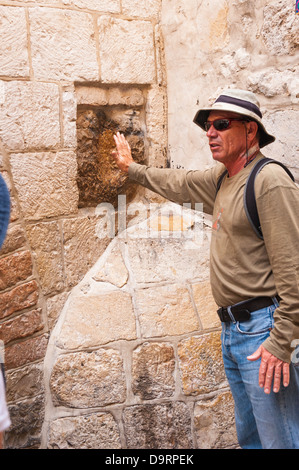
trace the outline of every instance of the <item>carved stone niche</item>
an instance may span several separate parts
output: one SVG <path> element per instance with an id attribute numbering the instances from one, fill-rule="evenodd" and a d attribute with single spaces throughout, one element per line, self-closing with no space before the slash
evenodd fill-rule
<path id="1" fill-rule="evenodd" d="M 129 203 L 137 190 L 137 185 L 128 181 L 127 175 L 120 171 L 113 160 L 111 153 L 115 148 L 113 135 L 118 131 L 125 135 L 131 147 L 133 159 L 139 163 L 145 163 L 145 92 L 142 88 L 130 87 L 115 87 L 79 86 L 76 88 L 77 104 L 77 157 L 78 173 L 77 180 L 79 191 L 79 207 L 93 207 L 103 202 L 111 203 L 116 206 L 118 194 L 125 194 Z"/>

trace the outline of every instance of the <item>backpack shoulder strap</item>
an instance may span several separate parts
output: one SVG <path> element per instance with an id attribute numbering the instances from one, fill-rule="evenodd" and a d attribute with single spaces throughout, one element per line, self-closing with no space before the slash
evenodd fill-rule
<path id="1" fill-rule="evenodd" d="M 229 171 L 225 170 L 223 172 L 218 179 L 217 183 L 216 192 L 216 196 L 220 188 L 222 182 L 224 178 L 228 172 Z"/>
<path id="2" fill-rule="evenodd" d="M 261 170 L 264 166 L 270 163 L 274 163 L 279 165 L 289 174 L 290 178 L 294 181 L 294 177 L 290 171 L 285 165 L 278 161 L 271 159 L 267 158 L 263 158 L 256 163 L 251 171 L 247 180 L 244 192 L 244 208 L 249 221 L 251 224 L 253 229 L 259 238 L 263 240 L 263 237 L 257 208 L 254 187 L 255 179 L 257 175 Z"/>

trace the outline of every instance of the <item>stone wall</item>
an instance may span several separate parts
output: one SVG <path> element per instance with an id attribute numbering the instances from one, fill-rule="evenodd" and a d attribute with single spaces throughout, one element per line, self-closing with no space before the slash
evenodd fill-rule
<path id="1" fill-rule="evenodd" d="M 228 388 L 222 363 L 219 321 L 209 285 L 209 249 L 210 231 L 201 213 L 195 214 L 172 204 L 152 207 L 148 219 L 138 224 L 133 219 L 129 228 L 114 238 L 104 254 L 71 293 L 51 336 L 45 361 L 47 402 L 42 444 L 44 448 L 59 449 L 83 448 L 116 449 L 159 449 L 232 448 L 237 446 L 232 398 Z M 126 210 L 132 212 L 137 209 L 135 203 Z"/>
<path id="2" fill-rule="evenodd" d="M 298 114 L 298 21 L 293 0 L 213 0 L 206 2 L 198 0 L 0 0 L 0 170 L 9 186 L 12 204 L 11 219 L 7 238 L 0 252 L 0 338 L 5 342 L 5 360 L 12 427 L 6 437 L 6 445 L 11 448 L 50 447 L 153 448 L 234 447 L 232 402 L 222 370 L 219 347 L 219 326 L 211 312 L 215 310 L 208 286 L 208 228 L 203 224 L 198 252 L 190 251 L 189 240 L 172 238 L 175 217 L 169 216 L 158 225 L 161 235 L 164 222 L 173 224 L 167 237 L 146 237 L 137 222 L 147 218 L 148 203 L 162 201 L 151 193 L 128 183 L 115 167 L 109 156 L 113 146 L 113 132 L 120 129 L 129 137 L 135 159 L 156 166 L 203 168 L 212 165 L 204 134 L 192 122 L 196 110 L 229 85 L 255 91 L 260 99 L 266 125 L 278 138 L 264 152 L 289 164 L 298 180 L 299 173 L 297 128 Z M 138 218 L 133 210 L 125 220 L 134 222 L 133 235 L 112 239 L 106 234 L 105 215 L 96 208 L 99 203 L 108 203 L 116 209 L 115 224 L 117 234 L 120 215 L 116 213 L 120 194 L 126 195 L 126 202 L 140 203 Z"/>
<path id="3" fill-rule="evenodd" d="M 6 439 L 8 448 L 39 447 L 45 405 L 43 363 L 50 334 L 70 291 L 83 277 L 105 250 L 111 239 L 97 236 L 96 229 L 103 216 L 96 213 L 96 206 L 103 200 L 116 205 L 118 193 L 146 201 L 150 194 L 129 184 L 112 163 L 110 153 L 114 147 L 113 132 L 120 130 L 130 137 L 135 160 L 165 167 L 167 145 L 166 86 L 160 21 L 160 0 L 152 0 L 141 3 L 128 0 L 62 0 L 18 1 L 0 1 L 0 169 L 10 189 L 12 205 L 11 219 L 7 237 L 0 253 L 0 321 L 1 339 L 5 344 L 5 360 L 12 425 Z"/>
<path id="4" fill-rule="evenodd" d="M 279 159 L 290 166 L 299 180 L 298 165 L 298 142 L 296 129 L 298 120 L 299 90 L 298 65 L 299 45 L 299 17 L 295 13 L 295 0 L 215 0 L 211 1 L 193 0 L 169 0 L 162 3 L 162 18 L 167 68 L 169 140 L 169 156 L 170 164 L 175 167 L 200 168 L 211 166 L 211 159 L 204 132 L 192 123 L 198 107 L 212 102 L 224 88 L 231 87 L 248 89 L 256 93 L 260 102 L 266 128 L 278 138 L 275 143 L 264 149 L 265 155 Z"/>

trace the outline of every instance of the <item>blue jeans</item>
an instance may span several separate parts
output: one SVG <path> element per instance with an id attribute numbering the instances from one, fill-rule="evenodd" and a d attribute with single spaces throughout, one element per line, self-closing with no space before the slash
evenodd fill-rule
<path id="1" fill-rule="evenodd" d="M 299 363 L 290 363 L 290 383 L 288 387 L 281 386 L 278 393 L 265 394 L 264 389 L 259 387 L 259 375 L 260 359 L 252 362 L 246 358 L 256 351 L 269 335 L 271 329 L 274 325 L 273 315 L 277 304 L 254 312 L 253 312 L 249 321 L 240 323 L 238 322 L 222 323 L 222 349 L 225 371 L 235 403 L 235 420 L 238 439 L 241 448 L 248 449 L 299 449 Z"/>

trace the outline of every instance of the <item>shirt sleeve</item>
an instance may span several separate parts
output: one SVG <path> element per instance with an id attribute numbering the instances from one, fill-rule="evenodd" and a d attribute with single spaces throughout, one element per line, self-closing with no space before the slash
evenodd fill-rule
<path id="1" fill-rule="evenodd" d="M 221 169 L 223 170 L 222 165 L 217 165 L 212 168 L 203 171 L 199 170 L 182 170 L 162 168 L 156 168 L 138 164 L 134 162 L 129 166 L 129 178 L 147 188 L 171 201 L 182 205 L 186 203 L 191 203 L 191 208 L 196 208 L 196 204 L 203 204 L 203 211 L 212 215 L 216 193 L 217 179 Z"/>
<path id="2" fill-rule="evenodd" d="M 266 175 L 271 183 L 260 182 L 261 195 L 257 198 L 257 205 L 264 239 L 275 282 L 277 293 L 281 297 L 280 304 L 274 315 L 274 327 L 271 331 L 268 339 L 262 345 L 272 354 L 285 362 L 291 363 L 291 356 L 294 345 L 293 341 L 299 338 L 299 222 L 299 192 L 297 187 L 291 180 L 284 170 L 276 165 L 267 165 Z"/>
<path id="3" fill-rule="evenodd" d="M 11 423 L 7 406 L 6 402 L 6 398 L 5 389 L 2 371 L 0 369 L 0 432 L 7 430 Z"/>

